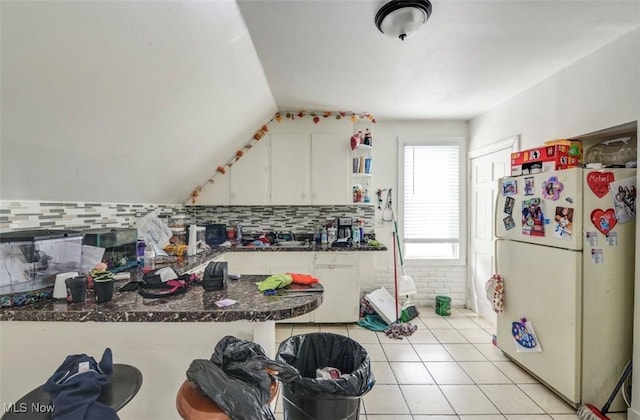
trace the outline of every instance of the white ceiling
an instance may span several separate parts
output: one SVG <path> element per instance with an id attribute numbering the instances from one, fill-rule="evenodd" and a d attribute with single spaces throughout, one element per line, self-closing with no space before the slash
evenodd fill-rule
<path id="1" fill-rule="evenodd" d="M 269 86 L 280 110 L 348 110 L 371 113 L 377 118 L 470 119 L 485 112 L 630 31 L 640 26 L 640 0 L 618 1 L 432 0 L 433 12 L 427 24 L 414 36 L 403 41 L 386 37 L 375 28 L 374 17 L 384 0 L 238 0 L 240 9 L 264 69 Z"/>

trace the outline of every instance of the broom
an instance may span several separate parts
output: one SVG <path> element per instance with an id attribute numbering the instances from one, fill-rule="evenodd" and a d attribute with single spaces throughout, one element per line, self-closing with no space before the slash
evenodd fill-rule
<path id="1" fill-rule="evenodd" d="M 629 361 L 626 366 L 612 393 L 604 405 L 600 410 L 592 404 L 588 404 L 580 406 L 576 414 L 580 420 L 610 420 L 606 415 L 612 403 L 618 392 L 631 373 L 632 371 L 632 361 Z"/>
<path id="2" fill-rule="evenodd" d="M 402 321 L 406 322 L 417 317 L 419 313 L 416 307 L 408 299 L 408 295 L 416 294 L 417 290 L 416 285 L 412 277 L 407 274 L 405 270 L 404 261 L 402 255 L 402 248 L 399 237 L 397 221 L 395 218 L 395 214 L 393 214 L 395 240 L 397 243 L 399 257 L 402 275 L 400 276 L 400 280 L 396 289 L 399 295 L 407 296 L 407 300 L 403 306 L 402 315 Z M 394 249 L 396 244 L 394 243 Z"/>

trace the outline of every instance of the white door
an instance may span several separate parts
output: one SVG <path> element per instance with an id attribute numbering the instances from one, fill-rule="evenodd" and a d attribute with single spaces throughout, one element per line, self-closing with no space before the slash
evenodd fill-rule
<path id="1" fill-rule="evenodd" d="M 485 284 L 490 277 L 495 273 L 494 254 L 494 230 L 493 225 L 498 179 L 510 173 L 510 154 L 512 150 L 512 143 L 506 142 L 504 148 L 470 158 L 470 199 L 471 203 L 470 224 L 469 274 L 470 278 L 467 296 L 467 307 L 471 309 L 495 325 L 495 315 L 488 300 L 486 299 Z"/>
<path id="2" fill-rule="evenodd" d="M 272 134 L 271 139 L 271 205 L 299 205 L 310 204 L 309 183 L 309 168 L 310 164 L 309 153 L 309 135 L 305 133 L 298 133 L 294 134 Z"/>

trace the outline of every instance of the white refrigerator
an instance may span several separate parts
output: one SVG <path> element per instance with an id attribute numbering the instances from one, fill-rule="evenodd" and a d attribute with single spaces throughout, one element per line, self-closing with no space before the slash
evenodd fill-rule
<path id="1" fill-rule="evenodd" d="M 635 211 L 636 169 L 588 169 L 574 168 L 565 170 L 502 178 L 496 204 L 496 273 L 503 277 L 503 311 L 497 315 L 497 346 L 510 358 L 572 405 L 588 403 L 601 407 L 608 398 L 632 353 L 633 299 L 635 255 Z M 619 393 L 610 411 L 626 411 L 626 406 Z"/>

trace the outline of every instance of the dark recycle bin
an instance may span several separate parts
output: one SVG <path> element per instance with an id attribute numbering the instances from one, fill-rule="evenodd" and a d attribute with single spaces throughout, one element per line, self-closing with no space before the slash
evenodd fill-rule
<path id="1" fill-rule="evenodd" d="M 357 420 L 359 416 L 360 399 L 373 387 L 375 381 L 368 354 L 361 345 L 349 337 L 328 333 L 312 333 L 308 334 L 293 336 L 282 342 L 279 347 L 276 360 L 291 365 L 299 371 L 300 375 L 291 381 L 282 384 L 284 420 Z M 338 379 L 328 379 L 316 378 L 316 369 L 321 369 L 327 367 L 338 368 L 342 374 Z"/>

